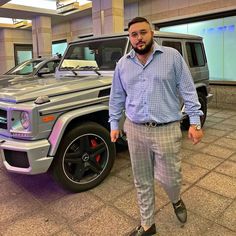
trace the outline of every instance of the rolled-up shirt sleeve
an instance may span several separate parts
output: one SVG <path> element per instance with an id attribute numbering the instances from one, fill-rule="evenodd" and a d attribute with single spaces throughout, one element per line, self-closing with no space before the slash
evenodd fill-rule
<path id="1" fill-rule="evenodd" d="M 177 79 L 178 88 L 181 96 L 183 100 L 185 107 L 185 111 L 187 115 L 188 115 L 190 120 L 190 124 L 200 124 L 200 118 L 203 114 L 203 112 L 199 109 L 201 109 L 201 105 L 199 102 L 197 93 L 191 74 L 189 69 L 186 63 L 182 57 L 177 51 L 175 56 L 179 57 L 178 60 L 175 60 L 175 67 Z"/>

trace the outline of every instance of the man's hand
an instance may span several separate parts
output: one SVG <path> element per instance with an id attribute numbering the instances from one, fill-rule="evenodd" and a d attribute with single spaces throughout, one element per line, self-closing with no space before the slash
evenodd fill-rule
<path id="1" fill-rule="evenodd" d="M 118 130 L 111 130 L 110 135 L 111 138 L 111 142 L 116 142 L 119 136 L 120 131 Z"/>
<path id="2" fill-rule="evenodd" d="M 198 130 L 196 130 L 195 126 L 191 125 L 190 125 L 188 133 L 188 138 L 192 140 L 192 142 L 194 145 L 200 142 L 203 136 L 203 132 L 202 129 Z"/>

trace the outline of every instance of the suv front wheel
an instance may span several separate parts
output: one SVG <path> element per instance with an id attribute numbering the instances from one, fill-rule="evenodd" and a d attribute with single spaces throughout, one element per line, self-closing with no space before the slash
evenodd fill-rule
<path id="1" fill-rule="evenodd" d="M 109 132 L 103 127 L 97 123 L 87 122 L 69 131 L 63 138 L 53 162 L 52 169 L 55 180 L 61 184 L 65 188 L 73 192 L 81 192 L 92 188 L 100 184 L 106 177 L 109 173 L 114 163 L 116 153 L 114 144 L 110 140 Z"/>

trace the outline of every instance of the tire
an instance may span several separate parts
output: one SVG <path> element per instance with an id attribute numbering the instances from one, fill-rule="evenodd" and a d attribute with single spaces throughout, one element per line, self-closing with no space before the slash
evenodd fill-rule
<path id="1" fill-rule="evenodd" d="M 203 128 L 207 115 L 207 100 L 205 94 L 200 91 L 196 92 L 198 93 L 198 98 L 201 105 L 200 111 L 201 109 L 204 115 L 200 117 L 201 121 L 201 125 Z M 185 116 L 183 120 L 181 122 L 181 129 L 184 130 L 188 130 L 190 125 L 189 117 L 187 116 Z"/>
<path id="2" fill-rule="evenodd" d="M 97 123 L 87 122 L 69 131 L 63 138 L 58 149 L 52 165 L 52 171 L 54 179 L 67 190 L 74 192 L 81 192 L 95 187 L 101 183 L 107 176 L 109 174 L 114 163 L 116 153 L 115 146 L 110 140 L 110 134 L 106 129 Z"/>

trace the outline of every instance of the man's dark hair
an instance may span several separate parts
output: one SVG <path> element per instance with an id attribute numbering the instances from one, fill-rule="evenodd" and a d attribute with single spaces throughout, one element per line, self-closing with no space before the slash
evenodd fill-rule
<path id="1" fill-rule="evenodd" d="M 142 17 L 136 17 L 132 19 L 128 24 L 128 28 L 129 30 L 130 26 L 136 23 L 145 22 L 149 24 L 150 26 L 150 23 L 146 18 Z"/>

